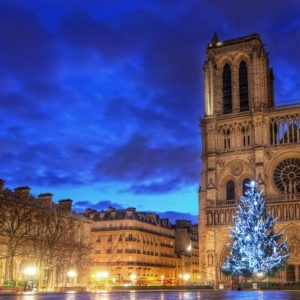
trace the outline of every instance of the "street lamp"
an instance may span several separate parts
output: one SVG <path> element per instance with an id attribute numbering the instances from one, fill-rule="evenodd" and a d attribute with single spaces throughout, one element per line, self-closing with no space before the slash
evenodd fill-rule
<path id="1" fill-rule="evenodd" d="M 37 272 L 37 271 L 36 267 L 32 266 L 27 266 L 29 267 L 25 267 L 23 271 L 24 275 L 27 276 L 35 276 Z"/>
<path id="2" fill-rule="evenodd" d="M 69 270 L 67 273 L 67 276 L 70 278 L 75 278 L 77 276 L 77 272 L 73 270 Z"/>
<path id="3" fill-rule="evenodd" d="M 77 277 L 77 272 L 74 270 L 69 270 L 67 273 L 67 278 L 68 276 L 70 285 L 74 285 L 75 278 Z"/>
<path id="4" fill-rule="evenodd" d="M 95 276 L 96 280 L 102 281 L 100 280 L 105 280 L 105 284 L 104 286 L 106 290 L 108 285 L 109 272 L 107 271 L 99 271 L 95 273 Z"/>
<path id="5" fill-rule="evenodd" d="M 165 276 L 163 275 L 160 276 L 161 284 L 162 285 L 164 285 L 164 282 Z"/>
<path id="6" fill-rule="evenodd" d="M 99 271 L 95 273 L 95 275 L 96 279 L 100 280 L 105 279 L 107 279 L 109 275 L 109 272 L 105 271 Z"/>
<path id="7" fill-rule="evenodd" d="M 132 283 L 135 283 L 137 280 L 137 275 L 135 273 L 131 273 L 133 274 L 130 274 L 129 278 Z"/>
<path id="8" fill-rule="evenodd" d="M 183 273 L 183 279 L 185 282 L 186 284 L 190 279 L 191 275 L 189 273 L 185 273 L 184 275 Z"/>
<path id="9" fill-rule="evenodd" d="M 25 290 L 27 290 L 31 291 L 36 290 L 37 286 L 37 281 L 35 280 L 35 276 L 37 273 L 37 268 L 34 266 L 26 266 L 23 271 L 25 282 Z"/>
<path id="10" fill-rule="evenodd" d="M 261 279 L 262 278 L 265 276 L 265 273 L 261 271 L 260 271 L 256 273 L 256 276 Z"/>

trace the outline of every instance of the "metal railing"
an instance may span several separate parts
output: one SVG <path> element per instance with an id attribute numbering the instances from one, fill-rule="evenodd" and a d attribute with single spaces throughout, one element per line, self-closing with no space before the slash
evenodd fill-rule
<path id="1" fill-rule="evenodd" d="M 281 202 L 296 201 L 300 201 L 300 194 L 283 194 L 281 195 L 271 195 L 265 196 L 266 202 L 269 203 Z M 216 200 L 218 201 L 208 200 L 207 203 L 207 207 L 222 207 L 235 206 L 239 204 L 240 200 L 240 198 L 235 198 L 237 199 L 227 200 Z"/>

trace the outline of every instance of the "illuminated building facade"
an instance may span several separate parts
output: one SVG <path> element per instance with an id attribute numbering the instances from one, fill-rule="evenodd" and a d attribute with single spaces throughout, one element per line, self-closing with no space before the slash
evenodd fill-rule
<path id="1" fill-rule="evenodd" d="M 31 196 L 29 187 L 19 187 L 14 190 L 4 189 L 4 181 L 0 180 L 0 289 L 24 289 L 54 290 L 58 290 L 69 285 L 85 286 L 87 277 L 86 269 L 90 252 L 89 243 L 89 226 L 90 220 L 80 215 L 72 213 L 72 200 L 66 199 L 53 203 L 51 193 L 42 194 L 37 197 Z"/>
<path id="2" fill-rule="evenodd" d="M 274 106 L 273 74 L 269 64 L 268 55 L 258 33 L 235 39 L 222 41 L 215 35 L 208 46 L 206 51 L 207 57 L 204 65 L 205 87 L 205 116 L 200 122 L 202 137 L 202 167 L 201 188 L 199 192 L 199 230 L 200 282 L 226 286 L 230 286 L 231 278 L 223 275 L 220 269 L 228 252 L 226 245 L 229 240 L 229 226 L 233 224 L 233 219 L 240 197 L 245 191 L 247 182 L 252 179 L 257 179 L 266 196 L 267 208 L 278 221 L 276 225 L 276 230 L 284 229 L 291 254 L 289 259 L 287 268 L 271 280 L 278 281 L 299 281 L 300 263 L 300 105 Z"/>
<path id="3" fill-rule="evenodd" d="M 174 225 L 175 231 L 175 251 L 181 259 L 181 270 L 180 274 L 190 274 L 192 282 L 199 282 L 199 259 L 198 236 L 198 224 L 194 225 L 190 221 L 186 220 L 177 220 L 175 226 Z"/>
<path id="4" fill-rule="evenodd" d="M 183 269 L 182 265 L 185 261 L 175 251 L 175 230 L 170 223 L 168 219 L 160 219 L 158 215 L 152 213 L 138 212 L 134 208 L 130 208 L 123 210 L 118 210 L 110 208 L 106 211 L 102 211 L 98 212 L 93 210 L 87 209 L 85 215 L 94 221 L 91 225 L 91 238 L 93 250 L 92 255 L 92 275 L 97 282 L 97 273 L 100 278 L 102 274 L 109 274 L 109 280 L 111 284 L 166 285 L 175 284 L 192 283 L 192 278 L 191 273 L 193 268 Z M 193 245 L 196 238 L 196 231 L 194 234 L 190 233 L 192 237 Z M 190 244 L 190 237 L 185 248 Z M 194 253 L 195 250 L 189 250 Z"/>

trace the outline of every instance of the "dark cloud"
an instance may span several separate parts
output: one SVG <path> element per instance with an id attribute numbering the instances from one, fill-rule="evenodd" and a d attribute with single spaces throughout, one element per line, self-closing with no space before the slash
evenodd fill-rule
<path id="1" fill-rule="evenodd" d="M 45 27 L 41 19 L 29 9 L 30 7 L 7 4 L 10 2 L 2 2 L 0 13 L 1 18 L 0 35 L 0 69 L 1 73 L 12 73 L 19 76 L 19 80 L 24 81 L 28 80 L 27 76 L 44 76 L 49 77 L 53 69 L 53 65 L 58 54 L 55 42 L 51 34 Z"/>
<path id="2" fill-rule="evenodd" d="M 136 134 L 126 143 L 116 148 L 96 166 L 95 175 L 97 179 L 106 180 L 110 180 L 134 182 L 129 189 L 130 191 L 138 193 L 149 193 L 167 192 L 179 187 L 183 183 L 188 184 L 192 184 L 197 177 L 198 171 L 195 167 L 197 164 L 199 168 L 198 151 L 193 145 L 175 145 L 165 144 L 162 140 L 160 145 L 156 146 L 149 145 L 149 139 L 145 136 Z M 151 183 L 143 183 L 148 180 L 151 180 Z"/>
<path id="3" fill-rule="evenodd" d="M 124 209 L 124 208 L 121 204 L 112 202 L 108 200 L 104 200 L 96 202 L 92 202 L 85 200 L 81 200 L 83 201 L 78 201 L 74 202 L 74 207 L 73 205 L 74 210 L 79 211 L 83 211 L 87 208 L 89 208 L 97 210 L 97 211 L 106 210 L 110 207 L 114 207 L 116 209 Z"/>
<path id="4" fill-rule="evenodd" d="M 137 184 L 139 183 L 134 183 L 126 190 L 124 191 L 131 192 L 137 194 L 162 194 L 167 193 L 170 191 L 180 188 L 182 185 L 182 179 L 178 178 L 172 178 L 168 179 L 165 179 L 161 181 L 153 181 L 149 183 L 145 183 Z"/>

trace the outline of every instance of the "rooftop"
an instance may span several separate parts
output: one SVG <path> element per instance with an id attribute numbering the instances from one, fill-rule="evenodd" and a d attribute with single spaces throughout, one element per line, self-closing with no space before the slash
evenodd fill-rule
<path id="1" fill-rule="evenodd" d="M 228 46 L 246 42 L 253 40 L 259 40 L 261 43 L 261 39 L 259 34 L 257 34 L 257 33 L 241 37 L 239 37 L 222 41 L 221 41 L 217 35 L 217 33 L 214 33 L 214 35 L 209 43 L 207 48 L 216 48 Z"/>

